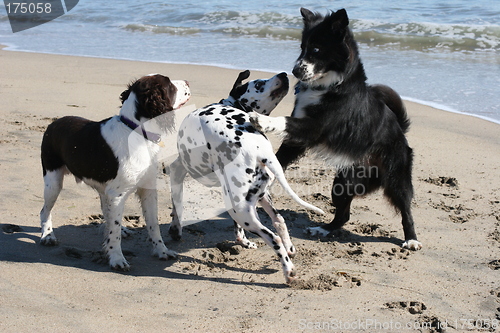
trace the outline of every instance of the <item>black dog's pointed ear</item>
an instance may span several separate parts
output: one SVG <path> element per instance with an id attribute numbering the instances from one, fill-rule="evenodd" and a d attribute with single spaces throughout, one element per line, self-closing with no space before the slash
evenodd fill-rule
<path id="1" fill-rule="evenodd" d="M 342 29 L 346 28 L 349 24 L 349 21 L 347 13 L 345 9 L 341 9 L 332 14 L 331 19 L 332 17 L 332 27 L 334 30 L 337 29 Z"/>
<path id="2" fill-rule="evenodd" d="M 249 70 L 245 70 L 245 71 L 239 73 L 238 77 L 235 82 L 233 86 L 233 90 L 242 85 L 243 80 L 244 80 L 248 79 L 250 75 L 250 71 Z"/>
<path id="3" fill-rule="evenodd" d="M 323 17 L 321 14 L 313 12 L 305 8 L 300 9 L 304 24 L 306 30 L 313 27 L 323 19 Z"/>
<path id="4" fill-rule="evenodd" d="M 317 15 L 313 12 L 307 9 L 302 7 L 300 10 L 301 14 L 305 23 L 313 21 L 317 19 Z"/>

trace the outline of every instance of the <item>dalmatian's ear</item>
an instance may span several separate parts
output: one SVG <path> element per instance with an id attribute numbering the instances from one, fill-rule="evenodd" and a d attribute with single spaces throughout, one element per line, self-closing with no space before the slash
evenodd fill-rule
<path id="1" fill-rule="evenodd" d="M 250 71 L 248 70 L 242 71 L 244 72 L 239 73 L 238 77 L 235 82 L 233 86 L 233 90 L 242 85 L 243 80 L 244 80 L 248 79 L 250 75 Z"/>

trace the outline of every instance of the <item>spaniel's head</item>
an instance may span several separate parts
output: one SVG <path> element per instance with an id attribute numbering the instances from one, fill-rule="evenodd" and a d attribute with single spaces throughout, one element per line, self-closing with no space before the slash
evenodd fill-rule
<path id="1" fill-rule="evenodd" d="M 179 108 L 187 102 L 191 95 L 187 81 L 179 80 L 175 80 L 171 81 L 168 77 L 158 74 L 152 74 L 143 77 L 130 84 L 127 89 L 122 93 L 120 97 L 122 104 L 129 98 L 131 94 L 135 95 L 135 118 L 139 119 L 143 118 L 152 119 L 168 112 Z"/>

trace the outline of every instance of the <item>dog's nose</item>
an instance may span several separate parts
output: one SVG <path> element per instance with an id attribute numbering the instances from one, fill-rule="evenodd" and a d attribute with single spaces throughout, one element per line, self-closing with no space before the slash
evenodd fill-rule
<path id="1" fill-rule="evenodd" d="M 283 73 L 279 73 L 277 76 L 280 80 L 280 81 L 284 82 L 288 81 L 288 74 L 285 72 L 281 72 Z"/>
<path id="2" fill-rule="evenodd" d="M 302 67 L 297 64 L 298 65 L 295 65 L 292 71 L 292 73 L 296 78 L 301 79 L 301 78 L 303 75 L 303 71 Z"/>
<path id="3" fill-rule="evenodd" d="M 289 85 L 289 82 L 288 75 L 286 72 L 281 72 L 283 73 L 279 73 L 277 76 L 279 80 L 277 80 L 276 86 L 281 87 L 283 87 L 283 89 L 288 89 Z"/>

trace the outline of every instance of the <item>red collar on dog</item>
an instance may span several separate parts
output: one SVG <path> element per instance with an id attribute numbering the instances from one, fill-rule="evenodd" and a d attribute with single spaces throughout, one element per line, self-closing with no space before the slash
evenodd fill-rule
<path id="1" fill-rule="evenodd" d="M 119 120 L 132 130 L 138 132 L 136 129 L 140 127 L 141 133 L 144 138 L 154 143 L 159 144 L 161 140 L 161 135 L 159 134 L 146 131 L 142 124 L 137 124 L 128 118 L 122 115 L 121 114 Z"/>

